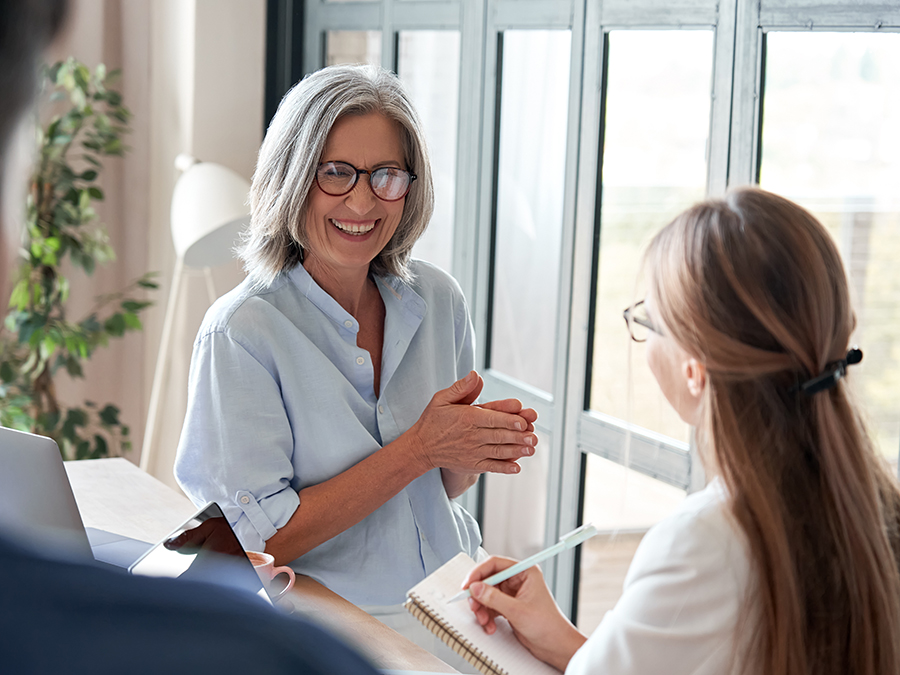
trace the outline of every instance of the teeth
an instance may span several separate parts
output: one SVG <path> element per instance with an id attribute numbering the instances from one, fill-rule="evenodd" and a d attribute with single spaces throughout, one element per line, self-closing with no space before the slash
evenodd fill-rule
<path id="1" fill-rule="evenodd" d="M 357 235 L 362 235 L 367 233 L 376 227 L 374 222 L 367 224 L 356 224 L 344 223 L 340 221 L 332 219 L 331 221 L 333 225 L 345 233 Z"/>

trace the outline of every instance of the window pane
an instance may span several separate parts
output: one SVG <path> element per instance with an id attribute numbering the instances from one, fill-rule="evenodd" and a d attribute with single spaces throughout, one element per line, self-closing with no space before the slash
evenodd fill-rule
<path id="1" fill-rule="evenodd" d="M 552 391 L 563 206 L 569 88 L 570 32 L 559 30 L 540 31 L 506 31 L 503 39 L 498 170 L 492 325 L 490 367 L 545 391 Z"/>
<path id="2" fill-rule="evenodd" d="M 662 482 L 595 455 L 588 454 L 585 479 L 583 522 L 595 524 L 601 534 L 582 544 L 577 624 L 580 629 L 589 634 L 596 628 L 605 613 L 613 607 L 621 594 L 625 575 L 641 538 L 647 529 L 672 513 L 686 496 L 685 491 Z"/>
<path id="3" fill-rule="evenodd" d="M 452 265 L 453 233 L 459 98 L 460 36 L 459 31 L 402 31 L 399 36 L 399 73 L 415 105 L 423 123 L 431 157 L 435 195 L 435 211 L 428 228 L 413 250 L 414 256 L 431 262 L 450 272 Z"/>
<path id="4" fill-rule="evenodd" d="M 326 35 L 326 65 L 349 64 L 364 64 L 381 65 L 381 31 L 336 31 L 328 31 Z"/>
<path id="5" fill-rule="evenodd" d="M 900 34 L 847 33 L 777 33 L 768 33 L 761 155 L 761 185 L 809 208 L 834 235 L 847 266 L 859 325 L 853 338 L 866 354 L 863 363 L 853 369 L 855 384 L 881 452 L 896 463 L 900 438 L 900 265 L 900 89 Z"/>
<path id="6" fill-rule="evenodd" d="M 671 31 L 616 31 L 610 32 L 602 174 L 602 192 L 599 261 L 590 402 L 590 408 L 687 442 L 688 429 L 665 400 L 644 362 L 644 345 L 631 343 L 621 312 L 643 294 L 635 284 L 643 250 L 653 234 L 686 207 L 704 197 L 707 175 L 707 142 L 710 125 L 713 31 Z"/>
<path id="7" fill-rule="evenodd" d="M 550 448 L 553 439 L 551 435 L 535 430 L 538 440 L 537 451 L 532 457 L 519 460 L 520 474 L 510 475 L 488 473 L 484 475 L 485 494 L 483 526 L 483 545 L 489 553 L 522 559 L 530 556 L 544 548 L 544 541 L 548 493 L 547 494 Z"/>

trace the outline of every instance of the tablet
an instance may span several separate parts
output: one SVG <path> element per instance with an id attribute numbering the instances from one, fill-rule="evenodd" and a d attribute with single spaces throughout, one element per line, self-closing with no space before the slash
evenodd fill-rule
<path id="1" fill-rule="evenodd" d="M 252 564 L 219 506 L 214 502 L 210 502 L 184 523 L 147 551 L 127 569 L 132 574 L 161 577 L 174 577 L 216 584 L 255 594 L 272 604 Z"/>

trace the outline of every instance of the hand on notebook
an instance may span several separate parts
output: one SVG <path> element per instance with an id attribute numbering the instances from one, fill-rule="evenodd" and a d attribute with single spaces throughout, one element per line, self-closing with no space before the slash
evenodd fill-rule
<path id="1" fill-rule="evenodd" d="M 587 639 L 567 619 L 556 604 L 544 580 L 539 567 L 535 566 L 493 587 L 479 582 L 516 563 L 515 559 L 493 556 L 473 569 L 463 583 L 463 588 L 469 588 L 472 594 L 468 601 L 479 623 L 489 635 L 496 631 L 495 617 L 503 616 L 508 620 L 520 642 L 536 657 L 563 671 L 574 654 Z"/>

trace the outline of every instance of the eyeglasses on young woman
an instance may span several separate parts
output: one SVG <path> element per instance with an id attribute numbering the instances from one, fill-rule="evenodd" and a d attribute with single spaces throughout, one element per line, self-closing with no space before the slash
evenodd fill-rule
<path id="1" fill-rule="evenodd" d="M 636 342 L 645 342 L 649 336 L 650 331 L 659 335 L 663 335 L 663 332 L 653 324 L 647 313 L 644 299 L 640 300 L 624 310 L 623 315 L 631 337 Z"/>

